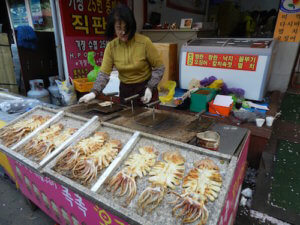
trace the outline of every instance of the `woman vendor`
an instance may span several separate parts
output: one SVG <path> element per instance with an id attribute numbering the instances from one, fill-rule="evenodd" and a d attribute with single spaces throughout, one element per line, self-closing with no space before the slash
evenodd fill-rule
<path id="1" fill-rule="evenodd" d="M 79 102 L 87 102 L 95 98 L 103 91 L 109 80 L 109 76 L 114 66 L 118 70 L 120 83 L 119 91 L 119 95 L 121 103 L 125 103 L 123 99 L 137 94 L 141 97 L 139 103 L 145 104 L 158 99 L 158 95 L 157 86 L 163 76 L 164 70 L 164 66 L 160 56 L 157 50 L 149 38 L 140 34 L 136 33 L 136 22 L 133 14 L 127 5 L 120 4 L 113 9 L 109 16 L 107 25 L 106 36 L 111 40 L 106 47 L 100 71 L 92 89 L 91 92 L 85 95 L 79 99 Z"/>

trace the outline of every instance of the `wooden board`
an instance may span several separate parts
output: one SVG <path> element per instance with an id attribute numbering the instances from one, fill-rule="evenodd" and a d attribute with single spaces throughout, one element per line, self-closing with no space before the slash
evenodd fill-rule
<path id="1" fill-rule="evenodd" d="M 152 128 L 151 127 L 147 127 L 140 125 L 135 122 L 134 118 L 130 118 L 120 117 L 110 120 L 109 123 L 113 123 L 113 124 L 126 127 L 131 129 L 156 135 L 178 141 L 186 143 L 193 139 L 197 133 L 192 131 L 188 131 L 184 128 L 192 121 L 195 120 L 195 117 L 187 114 L 179 113 L 157 110 L 159 114 L 160 113 L 167 113 L 168 119 L 163 122 L 159 125 Z"/>
<path id="2" fill-rule="evenodd" d="M 177 44 L 175 43 L 153 43 L 154 45 L 157 49 L 159 54 L 163 61 L 165 67 L 165 71 L 162 79 L 160 82 L 160 84 L 162 84 L 167 81 L 170 80 L 174 81 L 178 81 L 177 59 Z"/>
<path id="3" fill-rule="evenodd" d="M 0 87 L 4 88 L 5 89 L 9 89 L 9 91 L 14 93 L 18 93 L 18 87 L 16 81 L 12 57 L 9 43 L 7 34 L 5 33 L 0 33 Z"/>

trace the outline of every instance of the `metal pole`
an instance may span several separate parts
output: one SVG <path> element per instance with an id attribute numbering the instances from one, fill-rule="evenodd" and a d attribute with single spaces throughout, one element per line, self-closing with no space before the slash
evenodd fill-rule
<path id="1" fill-rule="evenodd" d="M 63 60 L 63 67 L 65 79 L 68 83 L 69 82 L 69 78 L 68 65 L 67 56 L 66 56 L 64 40 L 62 24 L 61 19 L 62 18 L 60 12 L 59 0 L 53 0 L 56 4 L 56 9 L 57 18 L 59 23 L 58 24 L 58 31 L 59 31 L 58 35 L 60 36 L 61 44 L 62 48 L 61 46 L 62 51 L 61 49 Z"/>
<path id="2" fill-rule="evenodd" d="M 208 20 L 209 6 L 210 1 L 208 0 L 206 0 L 206 4 L 205 15 L 205 22 L 210 22 Z"/>
<path id="3" fill-rule="evenodd" d="M 64 80 L 63 60 L 62 55 L 62 48 L 60 34 L 58 27 L 57 14 L 55 2 L 55 0 L 50 0 L 51 8 L 52 19 L 54 32 L 55 42 L 57 59 L 58 69 L 58 75 L 60 79 L 60 80 Z"/>
<path id="4" fill-rule="evenodd" d="M 30 26 L 34 29 L 33 21 L 31 11 L 30 5 L 28 1 L 29 0 L 25 0 L 25 6 L 27 14 L 28 21 L 29 25 Z"/>
<path id="5" fill-rule="evenodd" d="M 16 45 L 17 47 L 16 33 L 15 35 L 14 25 L 11 17 L 10 10 L 10 6 L 8 0 L 6 0 L 7 13 L 8 13 L 9 20 L 13 35 L 14 42 Z"/>

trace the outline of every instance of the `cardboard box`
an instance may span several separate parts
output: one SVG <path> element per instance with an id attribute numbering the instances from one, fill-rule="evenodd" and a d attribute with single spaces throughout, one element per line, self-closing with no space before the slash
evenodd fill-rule
<path id="1" fill-rule="evenodd" d="M 154 45 L 157 49 L 163 61 L 165 67 L 165 71 L 162 79 L 160 83 L 163 83 L 169 80 L 176 81 L 178 81 L 178 74 L 177 51 L 177 44 L 175 43 L 153 43 Z"/>

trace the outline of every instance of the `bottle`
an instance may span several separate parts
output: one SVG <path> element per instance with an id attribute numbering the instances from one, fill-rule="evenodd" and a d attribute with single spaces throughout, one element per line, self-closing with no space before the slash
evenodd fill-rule
<path id="1" fill-rule="evenodd" d="M 51 102 L 52 104 L 60 106 L 61 104 L 61 97 L 59 91 L 59 89 L 55 81 L 55 80 L 59 78 L 56 76 L 51 76 L 50 78 L 49 76 L 50 87 L 49 85 L 48 89 L 50 93 L 51 98 Z"/>
<path id="2" fill-rule="evenodd" d="M 44 87 L 44 83 L 42 79 L 34 79 L 36 80 L 31 80 L 29 81 L 30 85 L 30 89 L 27 93 L 27 96 L 30 98 L 38 99 L 39 100 L 46 103 L 50 103 L 50 100 L 49 93 Z"/>

